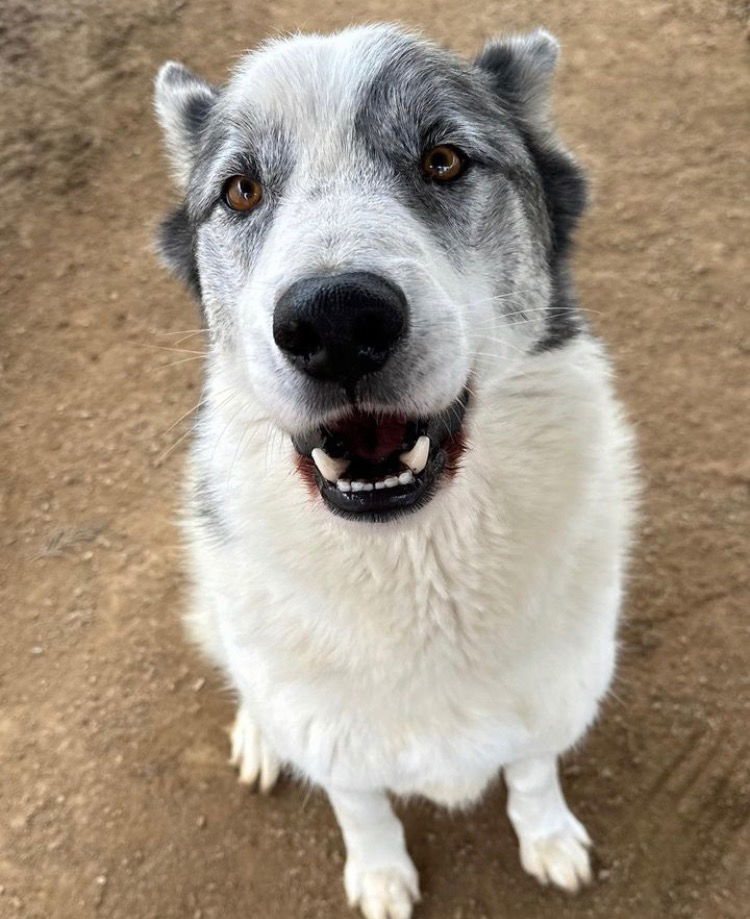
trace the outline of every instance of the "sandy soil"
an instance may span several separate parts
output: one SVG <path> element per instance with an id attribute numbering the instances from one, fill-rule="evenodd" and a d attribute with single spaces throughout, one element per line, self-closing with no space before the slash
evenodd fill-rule
<path id="1" fill-rule="evenodd" d="M 595 203 L 580 238 L 577 277 L 593 322 L 612 345 L 624 397 L 639 428 L 646 482 L 645 510 L 632 577 L 617 685 L 598 726 L 564 767 L 570 800 L 596 839 L 598 882 L 576 900 L 539 889 L 520 869 L 499 786 L 469 815 L 450 815 L 419 803 L 403 808 L 413 854 L 423 877 L 423 919 L 566 917 L 747 917 L 750 784 L 746 741 L 749 707 L 747 374 L 750 345 L 747 305 L 749 80 L 746 3 L 703 0 L 446 3 L 442 0 L 303 3 L 299 0 L 142 0 L 106 4 L 90 0 L 4 0 L 0 6 L 2 307 L 2 638 L 0 642 L 0 916 L 142 919 L 334 919 L 348 915 L 341 890 L 342 844 L 323 796 L 287 781 L 272 798 L 255 797 L 239 787 L 226 763 L 231 701 L 209 669 L 185 644 L 179 623 L 183 581 L 173 520 L 190 410 L 198 399 L 200 358 L 168 349 L 200 350 L 200 338 L 173 334 L 198 325 L 188 297 L 158 266 L 149 247 L 155 220 L 173 199 L 150 110 L 150 81 L 163 58 L 181 57 L 217 81 L 241 49 L 282 28 L 327 29 L 362 19 L 403 18 L 467 53 L 493 32 L 545 23 L 565 44 L 557 95 L 563 132 L 594 174 Z"/>

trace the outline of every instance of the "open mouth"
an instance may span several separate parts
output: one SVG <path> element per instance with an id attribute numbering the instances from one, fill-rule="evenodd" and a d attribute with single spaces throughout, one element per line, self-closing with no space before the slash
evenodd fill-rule
<path id="1" fill-rule="evenodd" d="M 396 414 L 364 412 L 357 410 L 340 420 L 292 439 L 299 456 L 298 470 L 319 490 L 324 501 L 333 512 L 347 517 L 370 521 L 382 521 L 422 506 L 431 499 L 444 475 L 455 472 L 464 449 L 463 424 L 469 392 L 465 389 L 461 396 L 443 411 L 431 416 L 415 419 Z"/>

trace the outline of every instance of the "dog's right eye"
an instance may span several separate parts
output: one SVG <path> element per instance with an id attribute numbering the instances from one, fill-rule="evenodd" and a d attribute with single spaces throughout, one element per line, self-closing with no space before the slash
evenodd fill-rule
<path id="1" fill-rule="evenodd" d="M 245 175 L 236 175 L 228 179 L 223 188 L 223 200 L 233 211 L 246 212 L 257 206 L 262 199 L 262 187 L 257 181 Z"/>
<path id="2" fill-rule="evenodd" d="M 437 182 L 449 182 L 459 177 L 463 172 L 466 166 L 465 156 L 455 147 L 448 145 L 441 145 L 431 149 L 424 154 L 421 164 L 424 176 Z"/>

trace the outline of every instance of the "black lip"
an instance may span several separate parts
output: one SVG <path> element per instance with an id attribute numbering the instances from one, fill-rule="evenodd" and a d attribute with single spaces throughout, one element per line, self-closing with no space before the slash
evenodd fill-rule
<path id="1" fill-rule="evenodd" d="M 417 510 L 427 504 L 435 494 L 446 471 L 455 467 L 455 461 L 463 450 L 462 427 L 469 396 L 466 388 L 457 399 L 443 411 L 414 423 L 416 434 L 428 434 L 432 444 L 428 462 L 424 470 L 416 476 L 413 482 L 393 488 L 363 492 L 342 492 L 333 484 L 324 479 L 310 457 L 311 450 L 324 443 L 329 455 L 337 455 L 324 427 L 293 438 L 294 446 L 308 465 L 325 505 L 334 513 L 345 518 L 365 522 L 384 522 Z"/>
<path id="2" fill-rule="evenodd" d="M 316 469 L 315 475 L 323 500 L 332 511 L 340 516 L 365 522 L 383 522 L 416 510 L 428 503 L 435 493 L 442 473 L 445 469 L 447 456 L 446 452 L 442 447 L 432 451 L 427 465 L 412 483 L 378 491 L 364 492 L 342 492 L 334 485 L 325 480 Z"/>

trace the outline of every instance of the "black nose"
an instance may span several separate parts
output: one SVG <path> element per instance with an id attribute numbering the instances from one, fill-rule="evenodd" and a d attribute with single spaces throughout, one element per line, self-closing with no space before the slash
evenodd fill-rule
<path id="1" fill-rule="evenodd" d="M 338 382 L 350 387 L 363 376 L 379 370 L 386 362 L 407 329 L 408 313 L 406 298 L 401 289 L 381 276 L 366 272 L 351 272 L 336 275 L 305 278 L 290 286 L 278 300 L 273 316 L 273 334 L 275 342 L 294 366 L 314 379 Z"/>

